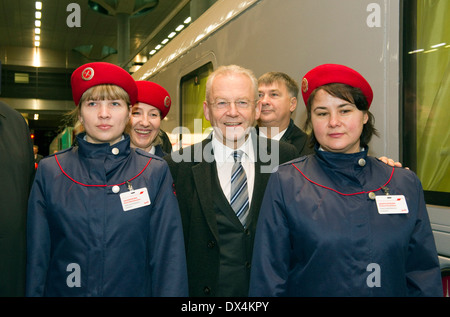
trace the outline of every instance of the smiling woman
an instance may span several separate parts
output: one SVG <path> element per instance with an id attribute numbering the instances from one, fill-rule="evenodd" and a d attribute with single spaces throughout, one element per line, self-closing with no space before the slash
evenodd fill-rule
<path id="1" fill-rule="evenodd" d="M 126 129 L 126 132 L 130 135 L 131 141 L 131 147 L 141 149 L 161 157 L 171 151 L 171 144 L 164 132 L 160 128 L 161 120 L 165 118 L 170 109 L 171 103 L 171 99 L 169 94 L 166 89 L 156 83 L 145 81 L 136 81 L 138 92 L 137 103 L 131 108 L 131 117 Z"/>

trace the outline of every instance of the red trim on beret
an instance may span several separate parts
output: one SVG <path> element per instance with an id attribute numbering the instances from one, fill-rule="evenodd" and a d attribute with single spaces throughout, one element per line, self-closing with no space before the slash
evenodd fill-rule
<path id="1" fill-rule="evenodd" d="M 153 82 L 145 81 L 135 81 L 138 89 L 138 93 L 137 102 L 145 103 L 155 107 L 159 109 L 161 113 L 161 120 L 166 116 L 170 109 L 171 103 L 171 99 L 169 94 L 166 89 L 159 85 Z"/>
<path id="2" fill-rule="evenodd" d="M 365 96 L 368 103 L 368 109 L 373 101 L 373 92 L 370 85 L 363 76 L 356 71 L 346 66 L 335 64 L 323 64 L 312 69 L 302 78 L 301 88 L 304 102 L 306 106 L 310 95 L 315 89 L 323 85 L 331 83 L 341 83 L 360 88 L 362 92 Z"/>
<path id="3" fill-rule="evenodd" d="M 75 70 L 72 74 L 71 79 L 72 93 L 75 104 L 78 105 L 82 96 L 85 91 L 94 86 L 104 84 L 111 84 L 116 85 L 124 89 L 128 94 L 132 105 L 136 103 L 137 97 L 137 89 L 135 81 L 127 71 L 116 65 L 104 62 L 95 62 L 91 63 L 85 64 Z"/>

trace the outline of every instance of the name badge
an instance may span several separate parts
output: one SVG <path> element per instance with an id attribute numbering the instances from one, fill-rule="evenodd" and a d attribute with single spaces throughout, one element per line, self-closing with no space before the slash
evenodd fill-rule
<path id="1" fill-rule="evenodd" d="M 377 207 L 379 214 L 405 214 L 409 212 L 406 201 L 404 195 L 381 195 L 375 197 L 376 201 Z"/>
<path id="2" fill-rule="evenodd" d="M 124 211 L 127 211 L 145 206 L 147 206 L 151 204 L 147 189 L 146 187 L 139 189 L 122 193 L 121 192 L 120 197 L 122 205 Z"/>

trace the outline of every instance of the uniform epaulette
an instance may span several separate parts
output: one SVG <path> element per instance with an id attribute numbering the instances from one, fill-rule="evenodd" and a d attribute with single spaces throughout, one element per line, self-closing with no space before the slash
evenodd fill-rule
<path id="1" fill-rule="evenodd" d="M 282 164 L 279 165 L 281 166 L 290 165 L 301 162 L 307 159 L 308 155 L 303 155 L 305 156 L 301 156 L 290 161 L 286 162 Z"/>
<path id="2" fill-rule="evenodd" d="M 158 156 L 145 151 L 139 148 L 135 148 L 136 151 L 135 152 L 139 155 L 144 156 L 148 158 L 156 159 L 162 161 L 162 158 Z M 132 149 L 133 151 L 133 148 Z"/>
<path id="3" fill-rule="evenodd" d="M 51 157 L 55 155 L 56 154 L 58 154 L 59 155 L 64 153 L 67 152 L 71 151 L 73 148 L 73 146 L 70 147 L 62 150 L 61 150 L 55 153 L 50 154 L 47 156 L 43 158 L 50 157 Z"/>

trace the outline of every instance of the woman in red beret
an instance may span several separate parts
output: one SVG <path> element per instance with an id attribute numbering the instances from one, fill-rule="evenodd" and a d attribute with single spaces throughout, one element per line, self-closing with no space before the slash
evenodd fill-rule
<path id="1" fill-rule="evenodd" d="M 306 125 L 311 129 L 311 143 L 314 147 L 315 153 L 281 165 L 270 177 L 261 209 L 256 232 L 249 296 L 442 296 L 440 268 L 433 236 L 425 204 L 421 182 L 411 170 L 386 165 L 377 159 L 367 155 L 369 141 L 376 132 L 373 117 L 369 110 L 373 96 L 371 86 L 357 71 L 342 65 L 326 64 L 314 68 L 303 77 L 302 91 L 308 114 Z"/>
<path id="2" fill-rule="evenodd" d="M 172 188 L 172 178 L 166 162 L 160 158 L 130 148 L 130 137 L 123 132 L 130 117 L 130 109 L 137 99 L 137 89 L 134 79 L 123 69 L 112 64 L 99 62 L 83 65 L 73 72 L 71 80 L 74 101 L 77 106 L 73 113 L 83 126 L 84 132 L 77 135 L 77 145 L 41 160 L 31 192 L 28 211 L 28 248 L 26 296 L 187 296 L 187 278 L 184 243 L 178 204 Z"/>
<path id="3" fill-rule="evenodd" d="M 126 132 L 130 135 L 131 143 L 131 147 L 138 148 L 155 155 L 162 157 L 171 152 L 172 145 L 165 132 L 160 129 L 161 120 L 165 118 L 170 109 L 171 103 L 171 99 L 169 93 L 161 86 L 155 83 L 147 81 L 136 81 L 138 90 L 137 103 L 131 108 L 131 117 L 126 129 Z"/>

